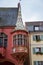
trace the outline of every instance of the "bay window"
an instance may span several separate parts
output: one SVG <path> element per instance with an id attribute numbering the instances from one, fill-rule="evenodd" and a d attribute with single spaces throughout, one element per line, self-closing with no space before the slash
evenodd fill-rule
<path id="1" fill-rule="evenodd" d="M 16 35 L 13 37 L 13 41 L 14 45 L 18 45 L 19 46 L 20 45 L 24 45 L 24 47 L 27 43 L 27 36 L 21 34 L 17 34 L 19 35 Z"/>

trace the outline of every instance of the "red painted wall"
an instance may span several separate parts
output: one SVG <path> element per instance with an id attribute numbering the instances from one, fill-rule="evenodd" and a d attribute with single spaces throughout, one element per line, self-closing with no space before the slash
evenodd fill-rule
<path id="1" fill-rule="evenodd" d="M 0 32 L 2 32 L 5 33 L 8 36 L 8 43 L 7 43 L 7 48 L 5 49 L 4 48 L 0 48 L 0 53 L 2 53 L 2 55 L 5 55 L 5 59 L 6 61 L 9 61 L 15 64 L 15 65 L 18 65 L 18 64 L 15 58 L 12 57 L 12 48 L 13 48 L 13 37 L 15 34 L 23 34 L 23 35 L 27 35 L 27 33 L 25 31 L 16 31 L 16 32 L 13 32 L 14 29 L 14 27 L 3 27 L 3 28 L 0 28 Z M 13 33 L 12 32 L 13 32 Z"/>
<path id="2" fill-rule="evenodd" d="M 17 61 L 12 57 L 11 53 L 12 53 L 12 47 L 13 47 L 13 43 L 12 43 L 12 36 L 11 33 L 13 31 L 14 27 L 4 27 L 4 28 L 0 28 L 0 32 L 2 32 L 5 33 L 8 36 L 8 43 L 7 43 L 7 48 L 5 49 L 4 48 L 0 48 L 0 53 L 2 53 L 3 54 L 3 51 L 5 55 L 5 58 L 7 59 L 7 61 L 9 61 L 15 64 L 16 63 L 17 64 Z M 5 52 L 4 52 L 5 51 Z"/>

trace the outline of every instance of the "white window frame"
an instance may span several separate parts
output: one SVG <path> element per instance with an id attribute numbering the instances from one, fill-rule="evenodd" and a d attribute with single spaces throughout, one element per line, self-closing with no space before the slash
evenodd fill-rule
<path id="1" fill-rule="evenodd" d="M 39 31 L 39 26 L 36 26 L 34 27 L 35 31 Z"/>

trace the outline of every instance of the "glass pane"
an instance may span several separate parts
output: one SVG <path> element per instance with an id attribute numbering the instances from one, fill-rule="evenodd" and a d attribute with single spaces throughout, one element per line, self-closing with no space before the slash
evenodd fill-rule
<path id="1" fill-rule="evenodd" d="M 33 31 L 33 26 L 31 25 L 32 26 L 27 26 L 28 31 Z"/>
<path id="2" fill-rule="evenodd" d="M 27 39 L 24 39 L 24 43 L 26 47 L 27 45 Z"/>
<path id="3" fill-rule="evenodd" d="M 38 65 L 41 65 L 41 61 L 38 61 Z"/>
<path id="4" fill-rule="evenodd" d="M 24 39 L 22 39 L 22 43 L 24 46 L 25 41 L 24 43 Z"/>
<path id="5" fill-rule="evenodd" d="M 17 34 L 15 38 L 18 39 L 18 35 Z"/>
<path id="6" fill-rule="evenodd" d="M 0 33 L 0 46 L 2 46 L 6 47 L 7 45 L 7 35 L 3 33 Z"/>
<path id="7" fill-rule="evenodd" d="M 15 43 L 18 45 L 18 39 L 16 39 Z"/>
<path id="8" fill-rule="evenodd" d="M 35 28 L 35 31 L 38 31 L 39 29 L 39 27 L 37 25 Z"/>
<path id="9" fill-rule="evenodd" d="M 24 35 L 22 35 L 22 39 L 24 39 Z"/>
<path id="10" fill-rule="evenodd" d="M 13 42 L 14 46 L 16 43 L 16 39 L 14 39 Z"/>
<path id="11" fill-rule="evenodd" d="M 40 40 L 40 35 L 34 35 L 33 38 L 34 41 L 40 41 L 41 39 Z"/>
<path id="12" fill-rule="evenodd" d="M 0 38 L 0 46 L 3 46 L 3 38 Z"/>
<path id="13" fill-rule="evenodd" d="M 1 35 L 1 37 L 3 37 L 3 33 L 0 33 Z"/>
<path id="14" fill-rule="evenodd" d="M 7 38 L 7 35 L 3 34 L 3 37 L 6 38 Z"/>
<path id="15" fill-rule="evenodd" d="M 18 38 L 22 38 L 22 35 L 20 34 L 19 33 Z"/>
<path id="16" fill-rule="evenodd" d="M 34 65 L 38 65 L 38 61 L 34 61 Z"/>
<path id="17" fill-rule="evenodd" d="M 19 38 L 18 40 L 18 46 L 19 44 Z"/>
<path id="18" fill-rule="evenodd" d="M 35 48 L 35 52 L 39 52 L 39 48 Z"/>
<path id="19" fill-rule="evenodd" d="M 4 47 L 7 47 L 7 39 L 4 39 Z"/>
<path id="20" fill-rule="evenodd" d="M 36 41 L 40 41 L 40 35 L 36 35 Z"/>
<path id="21" fill-rule="evenodd" d="M 43 65 L 43 61 L 41 61 L 41 65 Z"/>
<path id="22" fill-rule="evenodd" d="M 22 39 L 18 39 L 18 45 L 22 45 Z"/>

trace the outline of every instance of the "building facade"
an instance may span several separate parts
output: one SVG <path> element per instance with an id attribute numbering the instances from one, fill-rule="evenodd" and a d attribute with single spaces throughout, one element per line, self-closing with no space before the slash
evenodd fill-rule
<path id="1" fill-rule="evenodd" d="M 0 65 L 4 65 L 2 64 L 7 65 L 26 65 L 26 63 L 28 63 L 26 60 L 29 58 L 28 55 L 29 52 L 27 51 L 29 50 L 28 47 L 28 32 L 25 28 L 23 24 L 21 12 L 21 8 L 20 3 L 18 3 L 18 7 L 12 8 L 0 8 Z M 25 63 L 23 62 L 27 62 Z"/>
<path id="2" fill-rule="evenodd" d="M 24 27 L 22 19 L 21 11 L 21 7 L 19 2 L 18 4 L 18 7 L 12 8 L 0 8 L 0 65 L 4 65 L 2 64 L 7 65 L 43 65 L 43 21 L 31 22 L 26 22 L 25 25 L 26 23 L 26 27 Z"/>
<path id="3" fill-rule="evenodd" d="M 30 65 L 43 65 L 43 21 L 39 21 L 35 22 L 26 22 L 26 26 L 28 30 L 29 34 L 29 53 L 30 59 L 29 57 L 30 61 Z"/>

